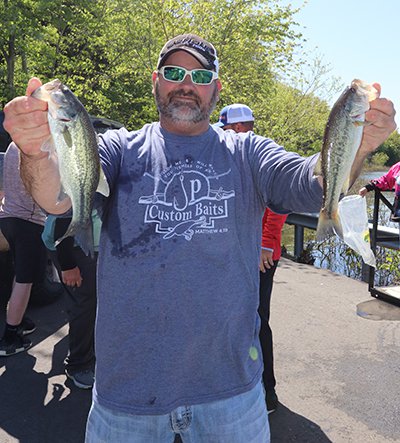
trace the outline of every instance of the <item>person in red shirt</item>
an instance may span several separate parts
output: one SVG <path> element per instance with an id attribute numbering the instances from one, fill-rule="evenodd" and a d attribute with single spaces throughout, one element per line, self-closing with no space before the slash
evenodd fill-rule
<path id="1" fill-rule="evenodd" d="M 273 279 L 281 254 L 281 237 L 282 229 L 288 215 L 279 215 L 267 208 L 264 214 L 262 222 L 262 248 L 259 267 L 260 269 L 260 286 L 259 290 L 260 300 L 258 311 L 261 319 L 261 326 L 259 335 L 263 356 L 264 369 L 263 374 L 263 382 L 266 395 L 266 402 L 268 414 L 274 412 L 278 406 L 278 398 L 275 389 L 276 382 L 274 374 L 273 359 L 273 346 L 272 331 L 269 324 L 271 295 L 273 284 Z M 231 129 L 238 133 L 252 131 L 254 127 L 254 116 L 252 110 L 247 106 L 243 104 L 234 104 L 224 107 L 220 112 L 219 121 L 212 126 L 223 128 L 221 129 L 226 130 Z"/>
<path id="2" fill-rule="evenodd" d="M 261 326 L 259 336 L 263 355 L 264 369 L 262 378 L 266 394 L 266 401 L 268 414 L 274 412 L 278 406 L 278 398 L 275 389 L 276 382 L 274 374 L 273 347 L 272 331 L 269 324 L 271 296 L 273 285 L 273 279 L 281 254 L 281 241 L 282 229 L 288 215 L 277 214 L 266 207 L 262 222 L 262 247 L 259 267 L 260 269 L 260 289 L 259 287 L 260 301 L 258 310 L 261 320 Z"/>

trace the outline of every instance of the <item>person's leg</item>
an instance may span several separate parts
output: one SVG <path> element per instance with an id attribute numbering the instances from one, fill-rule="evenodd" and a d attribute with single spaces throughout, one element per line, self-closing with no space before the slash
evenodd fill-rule
<path id="1" fill-rule="evenodd" d="M 86 256 L 80 248 L 74 248 L 74 252 L 77 264 L 80 270 L 82 278 L 82 285 L 78 288 L 72 289 L 68 287 L 68 308 L 67 310 L 69 322 L 69 353 L 65 360 L 65 366 L 66 372 L 74 381 L 77 386 L 83 388 L 89 388 L 93 386 L 94 368 L 95 364 L 94 335 L 97 299 L 96 292 L 96 259 Z"/>
<path id="2" fill-rule="evenodd" d="M 259 336 L 262 350 L 264 368 L 262 377 L 265 390 L 265 397 L 268 413 L 274 412 L 279 404 L 277 395 L 275 391 L 276 380 L 274 373 L 273 344 L 273 337 L 269 322 L 270 316 L 270 311 L 271 297 L 273 285 L 273 279 L 279 260 L 275 260 L 273 266 L 264 273 L 260 272 L 260 300 L 258 312 L 261 319 L 261 324 Z"/>
<path id="3" fill-rule="evenodd" d="M 14 281 L 13 290 L 12 288 L 11 296 L 9 300 L 7 312 L 7 322 L 9 325 L 16 326 L 20 325 L 28 304 L 32 283 L 19 283 Z"/>
<path id="4" fill-rule="evenodd" d="M 12 219 L 12 224 L 9 229 L 4 234 L 7 239 L 9 235 L 13 238 L 8 241 L 13 243 L 13 252 L 15 267 L 15 280 L 8 306 L 7 317 L 7 323 L 14 325 L 20 324 L 28 303 L 33 282 L 40 281 L 44 273 L 46 251 L 41 238 L 43 226 L 20 219 Z"/>
<path id="5" fill-rule="evenodd" d="M 80 287 L 72 287 L 64 285 L 66 292 L 66 308 L 68 316 L 69 326 L 68 341 L 69 339 L 69 347 L 68 354 L 65 360 L 65 370 L 68 377 L 72 379 L 77 387 L 84 389 L 89 389 L 93 386 L 94 378 L 95 355 L 94 346 L 94 332 L 96 313 L 97 298 L 96 291 L 96 259 L 86 256 L 79 247 L 75 247 L 73 252 L 76 264 L 80 271 L 82 279 L 82 283 Z M 59 275 L 61 281 L 62 279 L 60 265 L 55 251 L 49 251 L 49 255 L 55 266 Z"/>
<path id="6" fill-rule="evenodd" d="M 85 443 L 97 443 L 101 442 L 124 443 L 130 442 L 141 443 L 173 443 L 175 435 L 171 427 L 170 414 L 153 416 L 139 415 L 134 415 L 111 411 L 95 402 L 93 402 L 88 418 L 86 430 Z"/>
<path id="7" fill-rule="evenodd" d="M 14 263 L 15 271 L 15 279 L 8 305 L 6 319 L 6 327 L 0 345 L 0 356 L 8 356 L 26 350 L 31 346 L 30 340 L 22 337 L 20 327 L 29 299 L 32 283 L 43 274 L 43 264 L 42 257 L 45 252 L 44 246 L 41 239 L 42 226 L 23 220 L 15 218 L 10 218 L 1 220 L 1 229 L 10 246 Z"/>
<path id="8" fill-rule="evenodd" d="M 195 405 L 186 409 L 192 413 L 186 413 L 187 426 L 183 429 L 174 429 L 174 413 L 171 414 L 173 429 L 179 432 L 183 443 L 207 443 L 211 442 L 216 443 L 270 443 L 270 434 L 268 418 L 266 411 L 263 388 L 260 381 L 253 389 L 247 392 L 227 399 L 205 404 Z"/>
<path id="9" fill-rule="evenodd" d="M 274 261 L 274 266 L 269 269 L 267 269 L 265 273 L 260 272 L 260 289 L 259 291 L 260 299 L 258 311 L 261 319 L 261 324 L 259 336 L 262 350 L 264 366 L 263 379 L 264 386 L 266 390 L 275 388 L 276 382 L 274 374 L 273 357 L 273 344 L 272 331 L 269 324 L 271 297 L 273 285 L 273 278 L 277 267 L 278 261 Z"/>

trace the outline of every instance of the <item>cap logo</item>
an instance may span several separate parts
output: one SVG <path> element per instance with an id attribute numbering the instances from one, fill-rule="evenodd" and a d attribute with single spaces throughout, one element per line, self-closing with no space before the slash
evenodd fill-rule
<path id="1" fill-rule="evenodd" d="M 193 34 L 184 34 L 186 35 L 177 36 L 166 43 L 160 54 L 157 67 L 160 68 L 169 54 L 180 49 L 185 50 L 195 56 L 206 69 L 211 69 L 218 73 L 219 65 L 215 48 L 212 44 Z"/>

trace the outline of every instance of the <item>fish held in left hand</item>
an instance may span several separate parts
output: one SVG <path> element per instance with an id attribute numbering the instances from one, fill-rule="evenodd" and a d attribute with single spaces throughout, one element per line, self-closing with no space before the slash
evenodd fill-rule
<path id="1" fill-rule="evenodd" d="M 67 86 L 56 79 L 43 85 L 34 91 L 32 96 L 48 102 L 48 118 L 52 141 L 44 145 L 41 149 L 49 151 L 51 156 L 55 151 L 58 163 L 61 182 L 60 201 L 68 195 L 72 204 L 72 219 L 65 234 L 56 241 L 56 245 L 68 236 L 73 236 L 86 255 L 94 256 L 94 246 L 91 216 L 94 202 L 94 197 L 96 190 L 106 196 L 110 195 L 107 182 L 101 169 L 98 148 L 97 137 L 89 116 L 83 105 Z"/>
<path id="2" fill-rule="evenodd" d="M 343 233 L 338 211 L 338 205 L 340 198 L 348 192 L 351 169 L 362 139 L 364 126 L 369 124 L 365 119 L 365 114 L 370 108 L 369 102 L 379 97 L 379 93 L 373 86 L 355 78 L 349 87 L 345 89 L 332 108 L 326 126 L 320 160 L 315 172 L 323 176 L 323 203 L 318 222 L 316 239 L 320 241 L 336 233 L 339 237 L 343 238 Z"/>

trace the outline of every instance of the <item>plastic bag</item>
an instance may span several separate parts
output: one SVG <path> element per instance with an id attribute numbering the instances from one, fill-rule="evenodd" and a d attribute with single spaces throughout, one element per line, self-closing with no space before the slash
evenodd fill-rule
<path id="1" fill-rule="evenodd" d="M 343 231 L 343 239 L 345 243 L 355 251 L 361 255 L 365 263 L 376 268 L 376 259 L 370 247 L 370 239 L 367 212 L 366 199 L 358 195 L 351 195 L 343 198 L 339 203 L 339 215 Z"/>

